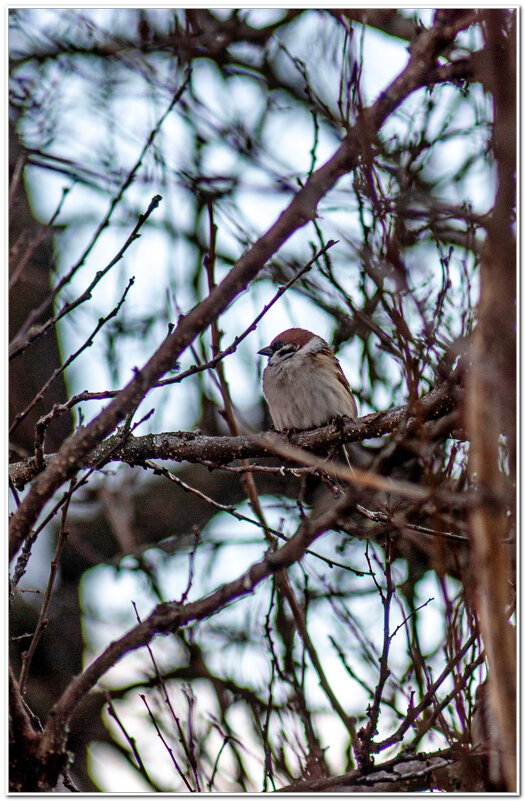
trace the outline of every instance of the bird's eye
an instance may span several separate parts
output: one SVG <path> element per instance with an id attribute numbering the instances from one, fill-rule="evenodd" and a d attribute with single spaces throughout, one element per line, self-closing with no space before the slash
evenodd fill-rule
<path id="1" fill-rule="evenodd" d="M 296 345 L 289 343 L 277 342 L 274 346 L 274 353 L 278 353 L 279 357 L 281 358 L 289 356 L 295 353 L 297 349 Z"/>

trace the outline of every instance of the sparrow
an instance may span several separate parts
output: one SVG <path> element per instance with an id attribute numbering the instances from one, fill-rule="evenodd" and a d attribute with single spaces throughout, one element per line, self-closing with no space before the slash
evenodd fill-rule
<path id="1" fill-rule="evenodd" d="M 268 405 L 275 430 L 300 430 L 321 427 L 340 415 L 357 418 L 357 408 L 355 400 L 339 362 L 327 342 L 319 336 L 303 328 L 290 328 L 275 337 L 270 345 L 260 350 L 259 354 L 270 358 L 263 372 L 263 393 Z"/>

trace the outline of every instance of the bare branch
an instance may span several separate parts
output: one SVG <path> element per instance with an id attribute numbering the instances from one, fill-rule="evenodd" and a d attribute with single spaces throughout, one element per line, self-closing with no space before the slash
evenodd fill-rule
<path id="1" fill-rule="evenodd" d="M 299 781 L 285 787 L 280 788 L 280 792 L 292 792 L 306 794 L 317 792 L 337 792 L 344 793 L 355 792 L 388 794 L 394 792 L 409 793 L 435 790 L 436 785 L 445 791 L 456 791 L 463 786 L 464 776 L 473 773 L 481 774 L 481 759 L 465 750 L 456 753 L 451 749 L 430 754 L 403 753 L 372 770 L 356 770 L 344 775 L 309 781 Z M 483 786 L 479 783 L 478 790 Z"/>
<path id="2" fill-rule="evenodd" d="M 516 247 L 512 221 L 515 201 L 516 112 L 515 103 L 516 57 L 516 30 L 513 24 L 510 49 L 504 40 L 502 20 L 505 9 L 486 10 L 485 38 L 487 44 L 484 69 L 485 83 L 493 93 L 495 122 L 493 146 L 498 166 L 498 186 L 497 199 L 487 229 L 487 237 L 481 263 L 481 283 L 478 324 L 473 338 L 472 365 L 467 384 L 467 420 L 471 439 L 470 472 L 476 486 L 477 502 L 471 517 L 473 537 L 473 566 L 477 584 L 476 595 L 481 630 L 491 668 L 489 688 L 502 735 L 503 766 L 508 792 L 516 790 L 516 644 L 514 628 L 507 622 L 506 611 L 511 601 L 509 552 L 504 546 L 514 514 L 509 515 L 515 477 L 516 335 L 515 323 Z M 510 478 L 499 467 L 501 432 L 508 434 L 510 445 Z"/>
<path id="3" fill-rule="evenodd" d="M 267 261 L 297 229 L 314 219 L 318 203 L 343 175 L 356 166 L 362 153 L 363 142 L 369 142 L 369 131 L 378 131 L 392 111 L 410 94 L 425 83 L 427 69 L 454 39 L 458 32 L 473 22 L 478 12 L 469 10 L 463 14 L 443 13 L 432 29 L 421 34 L 413 45 L 409 64 L 371 106 L 363 110 L 354 128 L 345 137 L 333 157 L 312 174 L 269 230 L 244 254 L 213 291 L 184 317 L 155 353 L 117 397 L 88 425 L 65 442 L 58 457 L 43 473 L 36 477 L 31 488 L 10 521 L 10 552 L 12 557 L 21 546 L 45 503 L 62 483 L 72 476 L 88 453 L 107 436 L 126 415 L 133 414 L 147 392 L 176 362 L 182 352 L 232 301 L 255 277 Z"/>
<path id="4" fill-rule="evenodd" d="M 219 466 L 237 459 L 270 456 L 275 453 L 276 444 L 280 443 L 306 449 L 314 453 L 325 453 L 342 443 L 363 441 L 396 432 L 401 428 L 408 434 L 426 420 L 429 424 L 447 414 L 456 407 L 460 393 L 458 386 L 449 390 L 445 385 L 433 390 L 418 400 L 417 411 L 409 404 L 383 412 L 372 413 L 356 420 L 339 421 L 316 430 L 294 433 L 288 436 L 276 433 L 244 435 L 233 437 L 211 437 L 192 432 L 163 433 L 134 437 L 115 449 L 115 437 L 110 437 L 79 463 L 79 467 L 89 467 L 99 462 L 102 457 L 111 453 L 111 460 L 140 465 L 145 459 L 153 459 L 196 462 L 211 466 Z M 38 474 L 38 468 L 32 459 L 10 464 L 9 475 L 16 488 L 20 490 Z M 451 433 L 457 425 L 457 419 L 448 417 L 448 429 Z M 58 455 L 45 456 L 46 466 L 50 466 Z"/>
<path id="5" fill-rule="evenodd" d="M 259 583 L 278 571 L 289 566 L 304 556 L 305 551 L 323 532 L 337 524 L 338 518 L 347 511 L 348 499 L 344 496 L 326 513 L 314 521 L 304 520 L 298 532 L 280 549 L 270 552 L 260 561 L 252 565 L 243 575 L 200 600 L 182 605 L 174 603 L 164 603 L 157 606 L 148 618 L 114 642 L 79 676 L 72 680 L 64 693 L 51 710 L 40 745 L 40 757 L 44 762 L 48 753 L 61 752 L 64 746 L 68 722 L 79 702 L 90 690 L 104 673 L 130 651 L 147 645 L 156 634 L 173 632 L 192 621 L 207 618 L 215 614 L 227 604 L 252 592 Z"/>

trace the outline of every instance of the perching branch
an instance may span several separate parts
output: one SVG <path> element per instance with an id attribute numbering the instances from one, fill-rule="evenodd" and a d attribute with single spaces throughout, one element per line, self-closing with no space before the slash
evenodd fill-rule
<path id="1" fill-rule="evenodd" d="M 146 460 L 154 459 L 200 463 L 210 466 L 219 466 L 240 459 L 271 456 L 275 454 L 274 443 L 288 444 L 319 454 L 325 454 L 341 443 L 364 441 L 402 430 L 408 436 L 412 429 L 426 422 L 430 430 L 436 421 L 445 421 L 450 433 L 461 426 L 455 413 L 461 394 L 460 387 L 443 385 L 419 399 L 416 409 L 409 404 L 386 411 L 370 414 L 355 420 L 338 421 L 316 430 L 293 433 L 288 436 L 274 432 L 265 434 L 211 437 L 194 432 L 169 432 L 130 438 L 123 444 L 115 449 L 115 437 L 110 437 L 84 458 L 79 468 L 92 467 L 112 451 L 108 461 L 120 461 L 132 465 L 140 465 Z M 17 489 L 22 490 L 26 484 L 34 479 L 38 471 L 33 458 L 10 464 L 9 476 Z M 45 464 L 49 468 L 61 453 L 45 456 Z M 440 435 L 446 433 L 440 429 Z"/>
<path id="2" fill-rule="evenodd" d="M 409 64 L 371 106 L 361 111 L 354 127 L 345 137 L 333 157 L 312 174 L 269 230 L 252 245 L 210 294 L 186 315 L 143 367 L 135 370 L 135 377 L 109 405 L 90 423 L 66 441 L 49 467 L 36 477 L 29 491 L 10 520 L 10 553 L 12 557 L 24 542 L 44 505 L 58 488 L 75 473 L 91 451 L 127 416 L 132 415 L 151 387 L 174 365 L 181 354 L 191 343 L 254 279 L 272 255 L 276 253 L 295 231 L 314 219 L 319 201 L 330 191 L 341 178 L 356 166 L 363 154 L 363 147 L 369 148 L 371 134 L 377 132 L 392 112 L 416 89 L 425 85 L 428 70 L 461 30 L 476 20 L 477 10 L 448 10 L 437 15 L 433 27 L 419 35 L 413 42 Z"/>

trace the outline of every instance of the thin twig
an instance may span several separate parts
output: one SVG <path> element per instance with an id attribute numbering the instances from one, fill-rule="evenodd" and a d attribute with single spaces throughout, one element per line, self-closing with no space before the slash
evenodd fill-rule
<path id="1" fill-rule="evenodd" d="M 48 298 L 36 309 L 32 311 L 11 344 L 9 355 L 10 360 L 21 352 L 33 341 L 41 336 L 60 319 L 78 304 L 75 300 L 74 305 L 65 303 L 57 314 L 51 318 L 43 325 L 32 327 L 47 309 L 51 307 L 58 294 L 72 279 L 92 250 L 101 234 L 108 225 L 114 211 L 120 202 L 125 192 L 132 183 L 146 153 L 152 144 L 165 120 L 186 89 L 191 75 L 191 68 L 189 68 L 183 81 L 166 110 L 150 133 L 142 150 L 137 160 L 127 176 L 118 192 L 111 201 L 108 211 L 98 227 L 89 244 L 79 259 L 73 266 L 66 275 L 62 277 Z M 90 286 L 91 290 L 109 269 L 120 259 L 124 251 L 136 237 L 136 233 L 159 202 L 160 196 L 154 197 L 145 215 L 141 215 L 138 225 L 119 253 L 106 268 L 98 274 Z M 82 295 L 82 302 L 90 298 L 90 287 Z"/>
<path id="2" fill-rule="evenodd" d="M 12 212 L 17 194 L 22 180 L 25 165 L 27 161 L 27 151 L 23 150 L 18 157 L 14 167 L 9 189 L 9 215 Z"/>
<path id="3" fill-rule="evenodd" d="M 384 689 L 385 685 L 390 673 L 388 666 L 389 651 L 392 639 L 390 632 L 390 614 L 391 604 L 395 589 L 391 572 L 391 555 L 390 540 L 387 535 L 385 543 L 385 551 L 383 572 L 386 580 L 386 592 L 381 588 L 376 579 L 368 554 L 368 542 L 366 549 L 366 557 L 373 580 L 378 590 L 383 608 L 383 647 L 379 662 L 379 678 L 375 690 L 371 706 L 367 709 L 368 722 L 364 728 L 360 730 L 359 735 L 360 743 L 358 749 L 359 767 L 372 765 L 371 752 L 372 739 L 377 732 L 377 726 Z"/>
<path id="4" fill-rule="evenodd" d="M 190 784 L 179 765 L 171 747 L 169 745 L 164 737 L 156 720 L 151 710 L 144 694 L 139 694 L 139 696 L 145 705 L 149 716 L 156 730 L 158 735 L 166 749 L 174 765 L 177 772 L 183 781 L 186 787 L 189 792 L 195 792 L 194 788 Z"/>
<path id="5" fill-rule="evenodd" d="M 299 278 L 306 274 L 321 256 L 325 254 L 329 249 L 338 243 L 338 240 L 329 240 L 313 257 L 310 261 L 296 272 L 289 281 L 279 287 L 272 299 L 264 306 L 262 311 L 255 317 L 253 321 L 240 335 L 236 336 L 232 342 L 228 347 L 214 355 L 212 359 L 202 364 L 194 365 L 178 375 L 174 377 L 160 380 L 154 385 L 158 387 L 181 382 L 186 378 L 197 373 L 216 367 L 226 356 L 230 355 L 236 351 L 238 346 L 251 332 L 255 330 L 258 324 L 268 311 L 287 290 L 297 282 Z"/>
<path id="6" fill-rule="evenodd" d="M 20 693 L 25 694 L 25 687 L 31 662 L 37 647 L 39 641 L 49 621 L 45 618 L 51 597 L 52 591 L 57 574 L 60 556 L 69 532 L 66 528 L 67 515 L 71 498 L 75 488 L 75 480 L 70 481 L 70 489 L 67 499 L 62 508 L 60 527 L 57 543 L 54 556 L 50 566 L 50 572 L 39 615 L 35 631 L 29 647 L 22 655 L 22 665 L 19 680 Z"/>
<path id="7" fill-rule="evenodd" d="M 158 684 L 164 696 L 164 700 L 168 708 L 175 723 L 183 749 L 194 776 L 197 791 L 200 792 L 200 786 L 197 766 L 194 754 L 192 749 L 186 740 L 180 721 L 173 708 L 165 682 L 158 666 L 152 650 L 149 644 L 145 644 L 153 665 Z M 138 623 L 142 623 L 135 603 L 133 600 L 132 603 Z"/>
<path id="8" fill-rule="evenodd" d="M 454 682 L 454 688 L 440 701 L 436 705 L 429 716 L 418 727 L 416 735 L 410 744 L 415 749 L 426 733 L 433 727 L 436 720 L 448 705 L 464 688 L 468 680 L 479 666 L 485 662 L 486 656 L 485 651 L 482 651 L 477 658 L 468 664 L 463 675 L 458 682 L 457 678 Z"/>
<path id="9" fill-rule="evenodd" d="M 479 633 L 477 627 L 462 648 L 456 655 L 446 666 L 438 678 L 430 686 L 419 704 L 415 707 L 410 707 L 404 719 L 394 734 L 391 735 L 378 743 L 372 743 L 372 749 L 374 753 L 378 753 L 390 747 L 403 739 L 405 733 L 414 723 L 422 712 L 428 707 L 435 695 L 436 691 L 458 663 L 465 655 L 469 649 L 477 640 Z"/>
<path id="10" fill-rule="evenodd" d="M 238 520 L 249 523 L 261 529 L 269 532 L 275 537 L 285 542 L 290 540 L 282 532 L 270 526 L 259 521 L 239 513 L 234 506 L 222 504 L 203 493 L 201 491 L 185 482 L 175 474 L 171 472 L 166 468 L 160 467 L 149 461 L 145 461 L 143 465 L 153 470 L 155 474 L 163 476 L 179 486 L 185 491 L 193 494 L 212 506 L 219 511 L 226 512 Z M 364 576 L 363 572 L 330 558 L 322 555 L 307 548 L 305 553 L 318 559 L 326 563 L 330 568 L 337 567 L 348 571 L 358 576 Z"/>
<path id="11" fill-rule="evenodd" d="M 12 273 L 9 280 L 9 292 L 13 288 L 20 278 L 24 269 L 27 265 L 37 247 L 38 247 L 48 234 L 59 215 L 65 200 L 71 189 L 71 186 L 62 189 L 62 196 L 55 211 L 51 217 L 48 223 L 40 228 L 37 234 L 34 238 L 28 245 L 23 256 Z"/>
<path id="12" fill-rule="evenodd" d="M 105 690 L 105 695 L 108 706 L 108 714 L 114 719 L 121 731 L 125 739 L 128 743 L 136 760 L 139 771 L 150 786 L 157 792 L 161 792 L 161 788 L 152 780 L 147 771 L 137 748 L 135 739 L 129 735 L 118 715 L 112 702 L 112 700 L 109 692 Z"/>
<path id="13" fill-rule="evenodd" d="M 83 351 L 92 346 L 94 338 L 108 321 L 118 315 L 120 309 L 125 301 L 127 295 L 134 283 L 134 277 L 131 277 L 117 306 L 113 308 L 107 316 L 99 319 L 95 327 L 84 343 L 59 366 L 54 371 L 25 409 L 16 415 L 9 429 L 9 436 L 25 418 L 38 401 L 42 399 L 45 393 L 54 380 L 68 368 L 72 363 Z M 40 468 L 43 464 L 43 440 L 44 430 L 38 432 L 35 447 L 35 459 L 37 467 Z"/>
<path id="14" fill-rule="evenodd" d="M 32 530 L 31 534 L 25 541 L 16 565 L 12 583 L 14 587 L 20 580 L 24 574 L 30 555 L 33 544 L 39 534 L 54 517 L 63 504 L 68 503 L 73 493 L 86 484 L 92 474 L 98 470 L 107 463 L 107 459 L 105 455 L 99 459 L 81 479 L 75 480 L 73 488 L 63 493 L 47 515 L 37 528 Z M 152 415 L 153 409 L 140 420 L 131 427 L 124 427 L 115 438 L 114 448 L 119 448 L 119 441 L 125 441 L 139 425 Z"/>
<path id="15" fill-rule="evenodd" d="M 10 521 L 9 553 L 11 558 L 23 544 L 43 506 L 62 484 L 74 475 L 83 459 L 106 437 L 125 416 L 134 412 L 149 390 L 171 367 L 190 344 L 255 278 L 269 260 L 293 233 L 315 217 L 318 204 L 343 176 L 357 167 L 362 149 L 363 134 L 368 130 L 379 131 L 395 109 L 413 92 L 426 84 L 426 70 L 454 40 L 459 32 L 472 24 L 477 12 L 473 10 L 455 16 L 449 15 L 429 29 L 420 33 L 411 48 L 410 58 L 405 68 L 385 89 L 371 106 L 364 109 L 331 158 L 314 172 L 271 226 L 241 257 L 211 293 L 188 312 L 118 396 L 90 423 L 62 444 L 60 457 L 36 478 Z"/>

